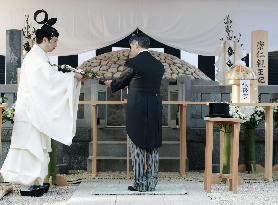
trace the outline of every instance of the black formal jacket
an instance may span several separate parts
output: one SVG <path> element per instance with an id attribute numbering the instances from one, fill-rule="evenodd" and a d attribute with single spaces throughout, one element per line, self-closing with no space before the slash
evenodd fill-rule
<path id="1" fill-rule="evenodd" d="M 128 93 L 126 115 L 126 121 L 127 133 L 134 144 L 144 149 L 151 149 L 160 147 L 162 143 L 162 100 L 160 94 L 160 88 L 162 77 L 164 73 L 164 67 L 162 63 L 156 59 L 147 51 L 143 51 L 135 57 L 128 60 L 125 65 L 126 67 L 119 78 L 113 80 L 111 84 L 111 90 L 114 92 L 127 86 L 128 86 Z"/>

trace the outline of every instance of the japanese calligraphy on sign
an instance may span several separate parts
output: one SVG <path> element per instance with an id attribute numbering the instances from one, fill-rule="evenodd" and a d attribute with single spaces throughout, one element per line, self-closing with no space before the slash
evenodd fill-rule
<path id="1" fill-rule="evenodd" d="M 260 31 L 256 31 L 252 32 L 252 52 L 251 56 L 252 60 L 252 67 L 257 75 L 259 84 L 267 85 L 268 83 L 268 33 L 265 31 L 258 30 Z"/>
<path id="2" fill-rule="evenodd" d="M 240 80 L 240 103 L 249 103 L 251 102 L 250 99 L 251 92 L 250 91 L 251 86 L 250 85 L 250 80 Z"/>

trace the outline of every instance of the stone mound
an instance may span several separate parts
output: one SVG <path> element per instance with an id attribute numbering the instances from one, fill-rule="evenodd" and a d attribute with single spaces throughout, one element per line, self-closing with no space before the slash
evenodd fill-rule
<path id="1" fill-rule="evenodd" d="M 119 77 L 121 73 L 125 68 L 124 65 L 129 56 L 129 49 L 124 49 L 122 50 L 109 52 L 95 57 L 84 62 L 80 67 L 81 69 L 90 70 L 90 69 L 94 71 L 103 73 L 105 80 L 107 80 Z M 190 64 L 172 55 L 160 52 L 154 51 L 149 51 L 154 57 L 162 62 L 165 68 L 165 72 L 163 78 L 170 80 L 176 80 L 178 76 L 182 75 L 186 75 L 191 76 L 192 79 L 198 79 L 211 80 L 204 73 L 197 68 Z"/>

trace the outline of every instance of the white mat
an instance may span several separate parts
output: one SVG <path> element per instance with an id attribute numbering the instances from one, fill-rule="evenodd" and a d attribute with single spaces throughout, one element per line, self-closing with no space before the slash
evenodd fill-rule
<path id="1" fill-rule="evenodd" d="M 138 191 L 129 191 L 127 187 L 131 185 L 131 183 L 117 183 L 113 182 L 115 183 L 105 183 L 91 184 L 91 194 L 94 195 L 186 195 L 187 193 L 186 187 L 184 183 L 159 183 L 157 186 L 155 191 L 140 192 Z"/>
<path id="2" fill-rule="evenodd" d="M 104 182 L 82 182 L 72 196 L 67 202 L 66 205 L 132 205 L 158 205 L 203 205 L 216 205 L 216 203 L 211 201 L 211 200 L 206 194 L 203 189 L 203 185 L 197 182 L 193 182 L 183 181 L 185 182 L 168 181 L 160 182 L 157 187 L 156 195 L 152 195 L 151 196 L 152 192 L 142 194 L 138 192 L 132 192 L 127 190 L 127 187 L 132 183 L 131 181 L 119 182 L 112 179 L 110 183 Z M 183 194 L 187 190 L 189 194 Z"/>

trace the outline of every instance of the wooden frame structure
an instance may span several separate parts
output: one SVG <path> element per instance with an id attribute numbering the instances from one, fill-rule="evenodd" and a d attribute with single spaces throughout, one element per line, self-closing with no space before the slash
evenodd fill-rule
<path id="1" fill-rule="evenodd" d="M 162 103 L 165 105 L 178 105 L 180 109 L 180 135 L 179 133 L 180 141 L 180 166 L 179 171 L 180 175 L 184 177 L 185 175 L 186 169 L 186 165 L 185 161 L 187 160 L 186 139 L 186 111 L 187 105 L 192 104 L 208 105 L 208 102 L 199 102 L 177 101 L 163 101 Z M 126 99 L 123 101 L 80 101 L 80 104 L 89 105 L 91 105 L 92 119 L 92 125 L 91 125 L 93 130 L 92 135 L 92 140 L 93 144 L 91 156 L 92 160 L 92 173 L 93 177 L 96 177 L 97 173 L 97 139 L 97 105 L 123 105 L 127 103 Z M 128 141 L 127 143 L 127 178 L 129 178 L 129 172 L 130 168 L 129 161 L 130 157 L 129 156 L 129 150 Z"/>
<path id="2" fill-rule="evenodd" d="M 230 175 L 229 176 L 225 176 L 220 173 L 222 178 L 228 178 L 229 184 L 229 191 L 231 191 L 236 192 L 238 184 L 238 169 L 239 147 L 239 138 L 240 124 L 241 120 L 240 119 L 232 118 L 223 118 L 217 117 L 213 118 L 209 117 L 205 117 L 204 119 L 206 123 L 206 138 L 205 159 L 205 168 L 204 183 L 204 187 L 205 191 L 210 192 L 211 192 L 212 176 L 212 162 L 213 140 L 213 128 L 214 124 L 231 124 L 233 128 L 232 129 L 232 148 L 230 157 L 231 157 Z M 220 135 L 220 137 L 224 137 L 222 136 Z"/>
<path id="3" fill-rule="evenodd" d="M 230 105 L 241 106 L 259 106 L 264 107 L 265 111 L 265 163 L 264 178 L 269 181 L 273 181 L 272 175 L 273 143 L 273 107 L 278 106 L 278 103 L 233 103 Z M 186 110 L 188 105 L 208 105 L 210 102 L 201 102 L 179 101 L 163 101 L 163 104 L 174 105 L 178 105 L 180 109 L 180 162 L 180 167 L 179 172 L 181 176 L 185 176 L 186 172 L 186 166 L 185 162 L 187 158 L 186 141 Z M 97 158 L 96 154 L 97 146 L 97 105 L 113 105 L 126 104 L 128 101 L 80 101 L 80 104 L 91 105 L 92 121 L 91 127 L 93 128 L 92 136 L 93 147 L 91 155 L 92 157 L 92 175 L 95 177 L 97 174 L 97 167 L 96 162 Z M 3 105 L 0 105 L 0 134 L 2 137 L 2 111 L 4 107 Z M 129 160 L 128 143 L 127 146 L 127 176 L 129 176 Z M 2 147 L 2 140 L 0 140 L 0 150 Z M 2 151 L 0 154 L 2 157 Z"/>
<path id="4" fill-rule="evenodd" d="M 264 107 L 265 111 L 265 163 L 264 178 L 269 181 L 273 181 L 272 174 L 272 170 L 273 148 L 273 107 L 278 105 L 278 103 L 231 103 L 231 105 L 238 106 L 259 106 Z M 180 139 L 180 167 L 179 172 L 181 176 L 186 176 L 186 166 L 185 161 L 187 160 L 186 139 L 186 110 L 188 105 L 208 105 L 210 102 L 202 102 L 180 101 L 163 101 L 163 104 L 174 105 L 178 105 L 180 109 L 180 135 L 179 133 Z M 91 155 L 92 159 L 92 174 L 95 178 L 97 174 L 97 158 L 96 154 L 97 148 L 97 105 L 118 105 L 122 104 L 123 105 L 127 103 L 126 99 L 125 101 L 80 101 L 80 104 L 91 105 L 92 119 L 92 125 L 91 125 L 93 129 L 92 136 L 93 147 Z M 128 142 L 127 145 L 127 177 L 129 177 L 129 153 Z"/>

